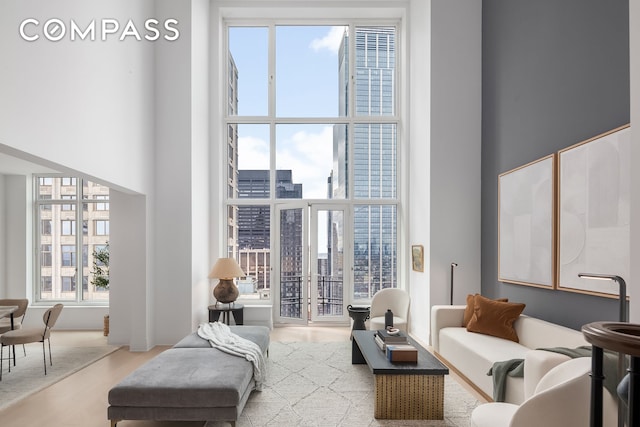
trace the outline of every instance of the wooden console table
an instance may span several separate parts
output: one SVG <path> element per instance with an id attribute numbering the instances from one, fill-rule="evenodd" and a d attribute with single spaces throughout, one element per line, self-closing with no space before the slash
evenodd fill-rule
<path id="1" fill-rule="evenodd" d="M 436 357 L 410 338 L 407 340 L 418 349 L 418 363 L 391 363 L 377 345 L 374 340 L 375 331 L 352 330 L 352 364 L 367 364 L 375 377 L 375 404 L 374 417 L 380 419 L 444 419 L 444 376 L 450 372 Z"/>

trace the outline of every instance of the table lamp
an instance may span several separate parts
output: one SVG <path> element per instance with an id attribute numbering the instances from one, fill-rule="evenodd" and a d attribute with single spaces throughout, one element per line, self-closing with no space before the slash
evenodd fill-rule
<path id="1" fill-rule="evenodd" d="M 213 295 L 217 302 L 232 304 L 239 297 L 239 291 L 233 281 L 234 278 L 247 276 L 238 264 L 233 258 L 219 258 L 214 265 L 208 276 L 210 278 L 217 278 L 220 280 L 213 290 Z"/>

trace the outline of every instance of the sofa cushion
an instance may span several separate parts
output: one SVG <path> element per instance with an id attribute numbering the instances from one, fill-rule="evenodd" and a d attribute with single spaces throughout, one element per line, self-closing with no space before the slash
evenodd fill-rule
<path id="1" fill-rule="evenodd" d="M 265 326 L 232 326 L 230 328 L 231 332 L 236 334 L 241 337 L 249 340 L 257 344 L 261 349 L 264 354 L 269 346 L 270 341 L 269 328 Z M 198 335 L 197 332 L 193 332 L 185 337 L 176 344 L 175 343 L 174 348 L 212 348 L 209 342 Z"/>
<path id="2" fill-rule="evenodd" d="M 467 326 L 470 320 L 473 315 L 475 306 L 475 297 L 481 294 L 475 293 L 477 294 L 468 294 L 466 300 L 466 305 L 463 317 L 463 324 L 460 326 Z M 508 302 L 508 298 L 499 298 L 494 301 Z"/>
<path id="3" fill-rule="evenodd" d="M 526 354 L 530 349 L 515 342 L 491 336 L 469 332 L 464 327 L 448 327 L 439 330 L 440 354 L 454 367 L 466 377 L 489 397 L 493 396 L 493 378 L 487 374 L 492 367 L 494 362 L 515 359 L 524 359 Z M 523 378 L 507 376 L 505 402 L 522 403 L 524 396 L 524 383 Z"/>
<path id="4" fill-rule="evenodd" d="M 234 407 L 239 404 L 247 389 L 251 386 L 253 371 L 251 363 L 243 358 L 224 353 L 216 349 L 208 348 L 171 348 L 161 353 L 138 368 L 108 392 L 109 405 L 134 407 L 201 408 L 214 406 L 221 407 Z"/>
<path id="5" fill-rule="evenodd" d="M 526 305 L 522 303 L 514 303 L 495 301 L 477 294 L 474 298 L 474 313 L 467 325 L 467 330 L 471 332 L 475 332 L 502 338 L 518 342 L 518 336 L 513 326 L 514 321 L 520 316 Z"/>
<path id="6" fill-rule="evenodd" d="M 566 347 L 573 348 L 586 345 L 589 345 L 580 331 L 545 321 L 537 318 L 521 315 L 514 323 L 514 328 L 518 335 L 520 343 L 532 349 L 555 347 Z"/>

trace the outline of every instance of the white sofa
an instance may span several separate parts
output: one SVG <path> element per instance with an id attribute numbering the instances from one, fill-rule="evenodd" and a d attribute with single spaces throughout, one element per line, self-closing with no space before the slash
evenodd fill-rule
<path id="1" fill-rule="evenodd" d="M 519 343 L 496 337 L 467 331 L 462 325 L 465 305 L 457 305 L 441 306 L 432 306 L 430 342 L 435 352 L 455 371 L 463 376 L 490 401 L 493 396 L 493 378 L 486 373 L 492 368 L 494 362 L 505 361 L 512 359 L 524 359 L 524 378 L 507 376 L 504 402 L 519 404 L 532 395 L 540 379 L 554 367 L 571 358 L 562 354 L 535 349 L 541 348 L 562 347 L 573 348 L 588 345 L 581 332 L 525 315 L 520 315 L 513 325 L 519 339 Z"/>

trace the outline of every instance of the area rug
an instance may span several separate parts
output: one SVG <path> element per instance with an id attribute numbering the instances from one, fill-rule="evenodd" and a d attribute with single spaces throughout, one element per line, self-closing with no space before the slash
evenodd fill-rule
<path id="1" fill-rule="evenodd" d="M 445 419 L 436 421 L 416 420 L 378 420 L 374 418 L 374 378 L 366 365 L 351 365 L 351 342 L 326 343 L 272 342 L 269 350 L 267 379 L 263 391 L 252 393 L 236 427 L 278 426 L 316 426 L 321 427 L 342 426 L 346 427 L 373 426 L 435 426 L 468 427 L 470 412 L 480 403 L 454 380 L 445 375 Z M 221 426 L 226 424 L 208 422 L 206 427 Z"/>
<path id="2" fill-rule="evenodd" d="M 26 357 L 21 346 L 16 346 L 16 366 L 11 365 L 11 372 L 8 371 L 8 347 L 3 348 L 2 377 L 0 384 L 0 410 L 63 379 L 118 349 L 120 347 L 107 345 L 97 346 L 57 346 L 52 339 L 52 357 L 53 365 L 49 365 L 49 348 L 46 349 L 47 376 L 44 372 L 42 343 L 26 344 Z"/>

